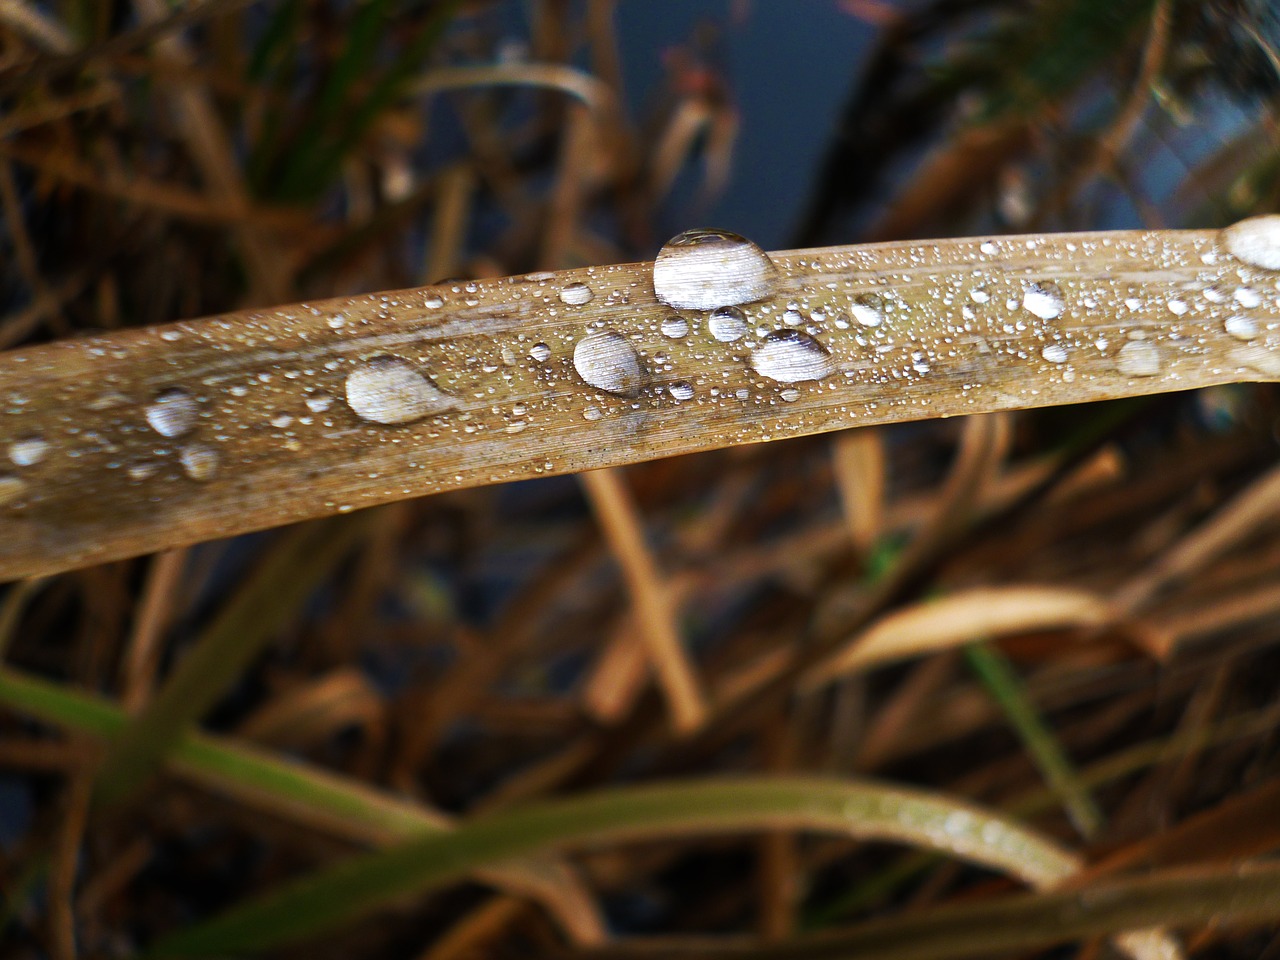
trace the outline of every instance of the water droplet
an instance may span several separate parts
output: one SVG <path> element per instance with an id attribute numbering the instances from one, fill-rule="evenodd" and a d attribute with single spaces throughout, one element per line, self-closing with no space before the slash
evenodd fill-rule
<path id="1" fill-rule="evenodd" d="M 22 496 L 26 490 L 26 483 L 17 477 L 9 475 L 0 475 L 0 506 L 7 505 Z"/>
<path id="2" fill-rule="evenodd" d="M 1134 377 L 1157 376 L 1161 371 L 1161 362 L 1157 347 L 1148 340 L 1136 340 L 1126 343 L 1118 352 L 1116 358 L 1116 368 L 1123 375 Z"/>
<path id="3" fill-rule="evenodd" d="M 559 297 L 562 302 L 568 305 L 583 305 L 591 301 L 594 295 L 592 290 L 586 283 L 576 282 L 568 285 L 559 292 Z"/>
<path id="4" fill-rule="evenodd" d="M 407 423 L 450 408 L 454 400 L 438 388 L 411 363 L 403 358 L 382 354 L 364 362 L 348 375 L 345 384 L 346 401 L 353 411 L 364 420 L 385 424 Z"/>
<path id="5" fill-rule="evenodd" d="M 191 431 L 195 427 L 199 414 L 199 408 L 195 399 L 183 389 L 174 388 L 161 392 L 145 411 L 146 420 L 153 429 L 163 436 L 172 438 L 181 436 Z"/>
<path id="6" fill-rule="evenodd" d="M 875 294 L 864 294 L 855 297 L 851 306 L 851 312 L 854 319 L 863 326 L 870 327 L 876 327 L 882 324 L 884 320 L 883 299 Z"/>
<path id="7" fill-rule="evenodd" d="M 980 244 L 980 251 L 984 254 L 989 255 L 993 255 L 998 252 L 998 248 L 996 244 L 990 241 L 985 241 Z"/>
<path id="8" fill-rule="evenodd" d="M 972 300 L 976 303 L 983 304 L 989 302 L 990 298 L 989 292 L 983 288 L 974 288 L 969 295 Z"/>
<path id="9" fill-rule="evenodd" d="M 779 394 L 780 398 L 785 402 L 794 402 L 799 399 L 800 391 L 794 387 L 788 387 L 781 390 Z"/>
<path id="10" fill-rule="evenodd" d="M 753 351 L 751 363 L 758 374 L 778 382 L 791 383 L 821 379 L 834 372 L 835 366 L 828 349 L 813 337 L 800 331 L 784 329 L 769 333 Z"/>
<path id="11" fill-rule="evenodd" d="M 14 464 L 21 467 L 33 466 L 44 459 L 50 448 L 50 444 L 43 438 L 36 435 L 19 439 L 10 444 L 8 451 L 9 457 Z"/>
<path id="12" fill-rule="evenodd" d="M 598 421 L 603 417 L 603 413 L 598 407 L 591 405 L 586 408 L 583 413 L 584 419 L 591 421 Z"/>
<path id="13" fill-rule="evenodd" d="M 1262 301 L 1262 297 L 1253 288 L 1247 287 L 1241 287 L 1234 292 L 1234 299 L 1240 306 L 1246 309 L 1252 309 L 1261 305 Z"/>
<path id="14" fill-rule="evenodd" d="M 661 324 L 661 331 L 664 336 L 673 339 L 679 339 L 686 336 L 689 328 L 686 320 L 682 317 L 678 315 L 672 315 L 663 320 Z"/>
<path id="15" fill-rule="evenodd" d="M 688 230 L 671 239 L 659 252 L 653 268 L 654 289 L 659 300 L 674 308 L 706 310 L 758 301 L 771 295 L 777 283 L 777 269 L 767 254 L 752 242 L 736 234 L 719 230 Z"/>
<path id="16" fill-rule="evenodd" d="M 334 399 L 331 395 L 321 393 L 308 396 L 305 401 L 306 406 L 314 413 L 322 413 L 330 409 Z"/>
<path id="17" fill-rule="evenodd" d="M 1221 234 L 1222 242 L 1231 255 L 1250 265 L 1268 270 L 1280 270 L 1280 215 L 1267 215 L 1247 219 L 1224 229 Z"/>
<path id="18" fill-rule="evenodd" d="M 1167 306 L 1170 312 L 1177 316 L 1181 316 L 1186 314 L 1189 308 L 1187 303 L 1180 299 L 1175 298 L 1168 301 Z"/>
<path id="19" fill-rule="evenodd" d="M 1041 352 L 1043 359 L 1049 362 L 1057 364 L 1064 363 L 1068 357 L 1067 349 L 1061 344 L 1053 343 L 1045 346 Z"/>
<path id="20" fill-rule="evenodd" d="M 215 476 L 219 463 L 219 456 L 216 450 L 206 444 L 195 443 L 184 446 L 179 455 L 179 459 L 184 471 L 189 478 L 201 482 L 210 480 Z"/>
<path id="21" fill-rule="evenodd" d="M 686 381 L 678 381 L 673 383 L 669 387 L 669 392 L 675 399 L 683 401 L 691 399 L 694 395 L 694 387 Z"/>
<path id="22" fill-rule="evenodd" d="M 126 471 L 131 480 L 140 481 L 148 478 L 155 474 L 158 469 L 158 464 L 152 461 L 144 461 L 129 466 Z"/>
<path id="23" fill-rule="evenodd" d="M 1046 320 L 1051 320 L 1060 316 L 1065 308 L 1065 303 L 1060 289 L 1053 283 L 1046 282 L 1028 285 L 1025 289 L 1022 304 L 1024 308 L 1039 318 Z"/>
<path id="24" fill-rule="evenodd" d="M 1259 331 L 1256 322 L 1249 317 L 1236 315 L 1229 318 L 1224 322 L 1224 327 L 1227 333 L 1239 340 L 1248 341 L 1257 337 Z"/>
<path id="25" fill-rule="evenodd" d="M 281 429 L 288 427 L 293 421 L 292 415 L 282 411 L 272 415 L 269 421 L 272 426 Z"/>
<path id="26" fill-rule="evenodd" d="M 635 349 L 628 340 L 616 332 L 607 330 L 591 334 L 578 341 L 574 348 L 573 361 L 574 367 L 585 382 L 591 386 L 609 393 L 632 398 L 639 393 L 642 377 L 640 361 Z"/>
<path id="27" fill-rule="evenodd" d="M 736 341 L 744 336 L 748 330 L 745 316 L 738 308 L 729 306 L 715 311 L 708 320 L 708 327 L 715 340 L 726 343 Z"/>
<path id="28" fill-rule="evenodd" d="M 538 362 L 544 362 L 550 357 L 551 353 L 550 347 L 545 342 L 538 342 L 529 351 L 531 357 Z"/>

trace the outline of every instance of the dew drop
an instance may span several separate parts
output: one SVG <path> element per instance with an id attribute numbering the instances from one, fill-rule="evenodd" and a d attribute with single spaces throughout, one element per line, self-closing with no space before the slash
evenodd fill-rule
<path id="1" fill-rule="evenodd" d="M 686 320 L 682 317 L 678 315 L 672 315 L 663 320 L 661 324 L 661 331 L 664 336 L 673 339 L 679 339 L 686 336 L 689 328 Z"/>
<path id="2" fill-rule="evenodd" d="M 385 424 L 399 424 L 415 421 L 428 415 L 448 409 L 453 405 L 453 399 L 438 388 L 411 363 L 403 358 L 389 355 L 380 355 L 365 361 L 348 375 L 345 384 L 346 401 L 356 415 L 365 420 Z"/>
<path id="3" fill-rule="evenodd" d="M 585 419 L 593 422 L 602 419 L 603 413 L 598 407 L 591 405 L 586 408 L 583 413 L 584 420 Z"/>
<path id="4" fill-rule="evenodd" d="M 158 464 L 151 461 L 143 461 L 129 466 L 126 470 L 127 475 L 134 481 L 142 481 L 154 475 L 158 469 Z"/>
<path id="5" fill-rule="evenodd" d="M 979 287 L 971 290 L 969 296 L 975 303 L 984 304 L 990 301 L 990 293 L 984 288 Z"/>
<path id="6" fill-rule="evenodd" d="M 1247 219 L 1224 229 L 1221 235 L 1223 244 L 1231 255 L 1250 265 L 1268 270 L 1280 270 L 1280 215 L 1267 215 Z"/>
<path id="7" fill-rule="evenodd" d="M 1256 322 L 1252 319 L 1245 316 L 1235 315 L 1227 319 L 1224 323 L 1224 327 L 1227 333 L 1239 340 L 1248 341 L 1257 337 L 1259 331 Z"/>
<path id="8" fill-rule="evenodd" d="M 822 379 L 835 371 L 835 365 L 827 348 L 812 336 L 797 330 L 784 329 L 769 333 L 752 352 L 751 363 L 756 372 L 763 376 L 781 383 L 791 383 Z"/>
<path id="9" fill-rule="evenodd" d="M 162 391 L 146 409 L 145 414 L 147 422 L 157 433 L 170 438 L 179 437 L 189 432 L 195 427 L 199 414 L 199 408 L 195 399 L 186 391 L 179 388 Z"/>
<path id="10" fill-rule="evenodd" d="M 272 426 L 281 429 L 287 428 L 293 421 L 293 416 L 285 412 L 281 411 L 275 413 L 271 416 L 269 421 Z"/>
<path id="11" fill-rule="evenodd" d="M 1189 309 L 1187 303 L 1183 300 L 1174 298 L 1168 301 L 1167 306 L 1170 312 L 1177 316 L 1182 316 L 1186 314 Z"/>
<path id="12" fill-rule="evenodd" d="M 539 362 L 544 362 L 550 357 L 551 353 L 550 347 L 545 342 L 538 342 L 530 350 L 530 356 L 535 360 Z"/>
<path id="13" fill-rule="evenodd" d="M 1046 320 L 1051 320 L 1060 316 L 1065 308 L 1065 303 L 1060 289 L 1053 283 L 1046 282 L 1028 285 L 1024 291 L 1022 306 L 1037 317 Z"/>
<path id="14" fill-rule="evenodd" d="M 1068 357 L 1067 349 L 1061 344 L 1053 343 L 1045 346 L 1041 352 L 1043 359 L 1049 362 L 1057 364 L 1064 363 Z"/>
<path id="15" fill-rule="evenodd" d="M 708 321 L 708 327 L 714 339 L 723 343 L 734 342 L 742 338 L 747 333 L 747 326 L 745 315 L 735 307 L 730 306 L 719 309 L 712 313 Z"/>
<path id="16" fill-rule="evenodd" d="M 633 397 L 639 393 L 642 377 L 640 361 L 635 349 L 627 339 L 613 331 L 607 330 L 591 334 L 578 341 L 574 348 L 573 361 L 574 367 L 583 380 L 592 387 L 620 396 Z"/>
<path id="17" fill-rule="evenodd" d="M 334 398 L 328 394 L 318 394 L 310 395 L 305 399 L 305 403 L 309 410 L 315 413 L 322 413 L 327 411 L 332 405 Z"/>
<path id="18" fill-rule="evenodd" d="M 1234 299 L 1242 308 L 1251 309 L 1261 306 L 1262 298 L 1253 288 L 1247 287 L 1241 287 L 1234 292 Z"/>
<path id="19" fill-rule="evenodd" d="M 16 465 L 20 467 L 28 467 L 37 464 L 45 458 L 50 448 L 50 444 L 43 438 L 36 435 L 19 439 L 10 444 L 8 451 L 9 458 Z"/>
<path id="20" fill-rule="evenodd" d="M 678 381 L 673 383 L 669 387 L 669 392 L 676 400 L 685 401 L 691 399 L 694 395 L 694 387 L 686 381 Z"/>
<path id="21" fill-rule="evenodd" d="M 25 493 L 27 485 L 22 479 L 9 475 L 0 475 L 0 506 L 7 505 L 20 497 Z"/>
<path id="22" fill-rule="evenodd" d="M 186 475 L 193 480 L 204 482 L 213 478 L 216 474 L 219 464 L 219 456 L 216 450 L 206 444 L 195 443 L 184 446 L 179 455 L 179 460 Z"/>
<path id="23" fill-rule="evenodd" d="M 851 306 L 851 312 L 854 319 L 860 324 L 866 327 L 878 327 L 884 322 L 884 307 L 882 298 L 873 294 L 864 294 L 855 297 Z"/>
<path id="24" fill-rule="evenodd" d="M 781 390 L 779 394 L 780 398 L 785 402 L 794 402 L 798 400 L 800 396 L 800 391 L 794 387 L 788 387 Z"/>
<path id="25" fill-rule="evenodd" d="M 1157 347 L 1149 341 L 1137 340 L 1126 343 L 1116 354 L 1116 368 L 1123 375 L 1134 377 L 1145 377 L 1158 375 L 1161 371 L 1161 362 Z"/>
<path id="26" fill-rule="evenodd" d="M 567 305 L 583 305 L 591 301 L 594 295 L 592 290 L 586 283 L 576 282 L 564 287 L 559 293 L 560 300 Z"/>
<path id="27" fill-rule="evenodd" d="M 708 310 L 758 301 L 772 294 L 777 282 L 777 269 L 766 253 L 749 240 L 726 230 L 686 230 L 665 244 L 658 255 L 653 268 L 654 290 L 659 300 L 674 308 Z"/>

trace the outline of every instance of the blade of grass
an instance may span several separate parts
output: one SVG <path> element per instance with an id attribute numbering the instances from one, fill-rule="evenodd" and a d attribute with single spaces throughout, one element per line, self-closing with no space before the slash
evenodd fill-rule
<path id="1" fill-rule="evenodd" d="M 330 930 L 391 902 L 447 884 L 482 865 L 600 843 L 764 830 L 801 830 L 831 832 L 859 838 L 917 844 L 1013 874 L 1038 887 L 1060 882 L 1080 868 L 1076 857 L 1049 840 L 980 808 L 940 795 L 871 782 L 804 778 L 729 779 L 620 788 L 534 806 L 465 823 L 452 833 L 413 841 L 391 850 L 355 858 L 328 871 L 311 875 L 207 922 L 164 938 L 151 952 L 152 957 L 214 955 L 261 949 Z"/>
<path id="2" fill-rule="evenodd" d="M 194 645 L 186 652 L 156 695 L 117 738 L 102 764 L 96 788 L 96 801 L 109 807 L 131 797 L 155 770 L 186 729 L 196 722 L 239 677 L 244 669 L 283 626 L 293 620 L 304 603 L 363 533 L 364 523 L 307 524 L 290 531 L 274 545 Z"/>
<path id="3" fill-rule="evenodd" d="M 1019 678 L 1005 657 L 993 647 L 984 643 L 975 643 L 965 649 L 966 659 L 988 692 L 1001 708 L 1050 788 L 1057 795 L 1074 826 L 1086 840 L 1096 836 L 1103 823 L 1102 813 L 1065 752 L 1024 691 Z"/>
<path id="4" fill-rule="evenodd" d="M 182 731 L 164 761 L 172 774 L 257 809 L 360 844 L 388 846 L 452 827 L 449 818 L 429 807 L 382 792 L 298 760 L 284 760 L 262 749 L 191 731 Z M 127 728 L 131 718 L 117 706 L 94 696 L 12 670 L 0 668 L 0 703 L 66 729 L 113 741 Z M 536 864 L 507 864 L 476 872 L 478 876 L 499 887 L 529 897 L 544 905 L 574 943 L 599 943 L 605 936 L 603 921 L 589 896 L 568 873 L 549 862 Z"/>
<path id="5" fill-rule="evenodd" d="M 834 369 L 822 382 L 784 385 L 759 374 L 752 365 L 752 340 L 722 344 L 706 334 L 706 312 L 684 311 L 691 335 L 673 340 L 659 331 L 671 311 L 652 292 L 652 264 L 631 264 L 332 300 L 46 345 L 0 356 L 0 389 L 27 398 L 0 413 L 4 437 L 44 436 L 53 447 L 47 459 L 8 478 L 0 520 L 0 578 L 48 572 L 448 489 L 624 464 L 664 456 L 863 425 L 1167 392 L 1225 382 L 1280 379 L 1280 335 L 1265 328 L 1280 319 L 1274 298 L 1264 298 L 1241 327 L 1231 298 L 1203 294 L 1209 287 L 1271 286 L 1276 275 L 1229 255 L 1230 232 L 1172 231 L 1057 235 L 876 245 L 776 254 L 779 281 L 772 295 L 743 308 L 752 324 L 777 328 L 792 302 L 805 308 Z M 371 423 L 342 402 L 348 377 L 376 355 L 396 354 L 432 377 L 451 409 L 396 424 Z M 195 393 L 208 414 L 219 466 L 192 482 L 144 423 L 144 404 L 168 388 Z M 643 357 L 666 356 L 663 364 L 641 363 L 637 397 L 618 397 L 585 384 L 572 362 L 576 343 L 597 327 L 615 331 Z M 847 316 L 868 296 L 896 306 L 874 328 L 845 329 Z M 1043 322 L 1023 302 L 1045 312 L 1055 299 L 1035 284 L 1055 284 L 1062 297 L 1062 314 Z M 590 300 L 566 305 L 556 294 L 574 282 L 590 288 Z M 165 466 L 140 479 L 119 464 L 157 464 Z M 694 388 L 694 397 L 682 402 L 668 389 L 679 382 Z M 284 412 L 296 418 L 287 436 L 271 425 Z M 984 301 L 965 307 L 956 302 L 981 288 Z M 85 445 L 85 436 L 107 437 L 111 450 Z M 74 434 L 64 419 L 75 409 Z"/>

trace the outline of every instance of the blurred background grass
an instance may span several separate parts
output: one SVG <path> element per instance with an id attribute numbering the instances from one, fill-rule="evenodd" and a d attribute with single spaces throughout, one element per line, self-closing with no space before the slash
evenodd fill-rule
<path id="1" fill-rule="evenodd" d="M 1232 814 L 1276 786 L 1280 690 L 1275 389 L 1266 384 L 973 421 L 921 423 L 659 462 L 627 470 L 623 510 L 643 522 L 655 587 L 675 598 L 676 626 L 709 706 L 706 729 L 681 739 L 668 730 L 618 563 L 573 477 L 444 495 L 314 524 L 8 586 L 0 610 L 6 657 L 0 719 L 0 946 L 5 956 L 119 956 L 397 833 L 370 813 L 343 830 L 317 779 L 251 800 L 234 775 L 181 767 L 182 737 L 192 723 L 337 775 L 339 806 L 424 822 L 612 784 L 717 771 L 875 773 L 1007 809 L 1088 853 L 1140 860 L 1185 823 L 1208 823 L 1187 860 L 1215 864 L 1274 851 L 1274 821 L 1235 837 Z M 1280 206 L 1278 13 L 1267 0 L 805 0 L 492 0 L 211 0 L 195 3 L 8 0 L 0 6 L 0 347 L 357 291 L 651 257 L 676 230 L 714 223 L 774 248 L 914 237 L 1105 228 L 1213 226 Z M 617 934 L 750 933 L 766 938 L 1004 890 L 991 874 L 874 844 L 773 836 L 606 849 L 571 861 Z M 1026 583 L 1085 592 L 1113 612 L 1097 623 L 1043 624 L 1030 615 L 998 637 L 960 626 L 939 651 L 798 692 L 783 654 L 847 634 L 928 599 Z M 538 956 L 562 943 L 543 911 L 472 884 L 403 904 L 304 948 L 307 954 Z M 1275 956 L 1273 930 L 1199 932 L 1204 956 Z M 136 722 L 84 708 L 79 691 L 116 700 Z"/>

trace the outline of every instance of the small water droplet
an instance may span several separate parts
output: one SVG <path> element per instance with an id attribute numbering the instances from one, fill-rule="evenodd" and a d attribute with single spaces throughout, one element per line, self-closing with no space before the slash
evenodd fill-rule
<path id="1" fill-rule="evenodd" d="M 800 391 L 794 387 L 788 387 L 781 390 L 779 394 L 780 398 L 785 402 L 794 402 L 799 399 Z"/>
<path id="2" fill-rule="evenodd" d="M 983 254 L 990 255 L 995 255 L 998 251 L 998 246 L 993 242 L 989 241 L 985 241 L 980 244 L 980 250 Z"/>
<path id="3" fill-rule="evenodd" d="M 219 464 L 219 456 L 216 450 L 206 444 L 195 443 L 184 446 L 179 455 L 179 460 L 187 476 L 194 480 L 203 482 L 212 479 L 216 474 Z"/>
<path id="4" fill-rule="evenodd" d="M 742 311 L 733 306 L 719 309 L 712 313 L 708 321 L 708 327 L 714 339 L 725 343 L 737 341 L 747 333 L 747 325 L 745 316 Z"/>
<path id="5" fill-rule="evenodd" d="M 1280 215 L 1267 215 L 1247 219 L 1226 228 L 1221 233 L 1222 242 L 1231 255 L 1250 265 L 1268 270 L 1280 270 Z"/>
<path id="6" fill-rule="evenodd" d="M 591 386 L 609 393 L 626 397 L 637 396 L 643 379 L 639 357 L 631 343 L 618 333 L 607 330 L 591 334 L 578 341 L 574 348 L 573 361 L 574 367 L 585 382 Z"/>
<path id="7" fill-rule="evenodd" d="M 177 329 L 170 328 L 161 331 L 160 336 L 161 339 L 167 342 L 176 342 L 180 340 L 182 336 L 182 332 Z"/>
<path id="8" fill-rule="evenodd" d="M 1256 338 L 1259 332 L 1256 322 L 1250 317 L 1236 315 L 1228 318 L 1224 323 L 1224 327 L 1227 333 L 1239 340 L 1248 341 Z"/>
<path id="9" fill-rule="evenodd" d="M 503 344 L 500 349 L 500 355 L 503 364 L 507 366 L 514 366 L 517 360 L 515 352 L 509 344 Z"/>
<path id="10" fill-rule="evenodd" d="M 292 415 L 281 411 L 272 415 L 269 421 L 272 426 L 281 429 L 288 427 L 293 421 Z"/>
<path id="11" fill-rule="evenodd" d="M 752 242 L 736 234 L 720 230 L 688 230 L 678 235 L 663 246 L 654 264 L 653 273 L 654 290 L 659 300 L 674 308 L 707 310 L 757 301 L 772 295 L 777 282 L 777 269 L 767 254 Z"/>
<path id="12" fill-rule="evenodd" d="M 598 421 L 603 417 L 603 413 L 598 407 L 591 405 L 586 408 L 583 413 L 584 419 L 591 421 Z"/>
<path id="13" fill-rule="evenodd" d="M 669 392 L 675 399 L 683 401 L 691 399 L 694 395 L 694 387 L 686 381 L 677 381 L 669 385 Z"/>
<path id="14" fill-rule="evenodd" d="M 27 485 L 22 479 L 11 475 L 0 475 L 0 506 L 7 505 L 20 497 L 25 493 Z"/>
<path id="15" fill-rule="evenodd" d="M 1064 363 L 1068 357 L 1067 348 L 1061 344 L 1053 343 L 1045 346 L 1041 352 L 1043 359 L 1049 362 L 1057 364 Z"/>
<path id="16" fill-rule="evenodd" d="M 194 428 L 199 415 L 199 409 L 196 400 L 188 393 L 178 387 L 161 392 L 145 411 L 146 420 L 152 428 L 163 436 L 171 438 L 182 436 Z"/>
<path id="17" fill-rule="evenodd" d="M 1170 312 L 1177 316 L 1181 316 L 1186 314 L 1188 310 L 1188 306 L 1186 302 L 1180 299 L 1175 298 L 1168 301 L 1167 306 Z"/>
<path id="18" fill-rule="evenodd" d="M 1025 289 L 1022 302 L 1023 308 L 1040 318 L 1046 320 L 1051 320 L 1060 316 L 1066 307 L 1061 291 L 1055 284 L 1048 282 L 1029 284 Z"/>
<path id="19" fill-rule="evenodd" d="M 751 366 L 761 375 L 781 383 L 791 383 L 821 379 L 834 372 L 835 366 L 828 349 L 812 336 L 797 330 L 784 329 L 769 333 L 752 352 Z"/>
<path id="20" fill-rule="evenodd" d="M 8 451 L 9 457 L 14 464 L 21 467 L 27 467 L 35 465 L 44 459 L 50 448 L 50 444 L 43 437 L 35 436 L 30 436 L 16 440 L 10 444 Z"/>
<path id="21" fill-rule="evenodd" d="M 152 461 L 143 461 L 129 466 L 126 470 L 127 475 L 133 480 L 140 481 L 148 478 L 155 474 L 158 468 L 158 464 Z"/>
<path id="22" fill-rule="evenodd" d="M 1158 349 L 1152 342 L 1144 340 L 1135 340 L 1126 343 L 1116 354 L 1116 368 L 1122 374 L 1133 377 L 1145 377 L 1158 375 L 1161 371 L 1161 363 Z"/>
<path id="23" fill-rule="evenodd" d="M 529 351 L 530 356 L 535 360 L 539 362 L 544 362 L 550 357 L 551 353 L 550 347 L 545 342 L 538 342 Z"/>
<path id="24" fill-rule="evenodd" d="M 687 321 L 682 317 L 678 315 L 673 315 L 664 319 L 661 324 L 661 331 L 664 336 L 673 339 L 679 339 L 686 336 L 689 329 Z"/>
<path id="25" fill-rule="evenodd" d="M 1252 309 L 1261 305 L 1262 301 L 1262 297 L 1253 288 L 1247 287 L 1240 287 L 1234 293 L 1234 299 L 1240 306 L 1246 309 Z"/>
<path id="26" fill-rule="evenodd" d="M 884 306 L 882 297 L 872 294 L 862 294 L 854 298 L 851 307 L 852 316 L 858 323 L 866 327 L 878 327 L 884 322 Z"/>
<path id="27" fill-rule="evenodd" d="M 985 289 L 980 287 L 971 290 L 969 296 L 976 303 L 983 304 L 989 302 L 990 298 L 990 293 Z"/>
<path id="28" fill-rule="evenodd" d="M 583 305 L 591 301 L 594 295 L 592 290 L 586 283 L 576 282 L 568 285 L 559 292 L 559 297 L 562 302 L 568 305 Z"/>
<path id="29" fill-rule="evenodd" d="M 380 355 L 365 361 L 348 375 L 345 384 L 346 401 L 353 411 L 364 420 L 390 425 L 411 422 L 452 407 L 454 399 L 439 389 L 410 362 L 402 358 L 389 355 Z"/>
<path id="30" fill-rule="evenodd" d="M 321 393 L 307 396 L 305 403 L 309 410 L 315 413 L 322 413 L 330 409 L 334 399 L 331 395 Z"/>

